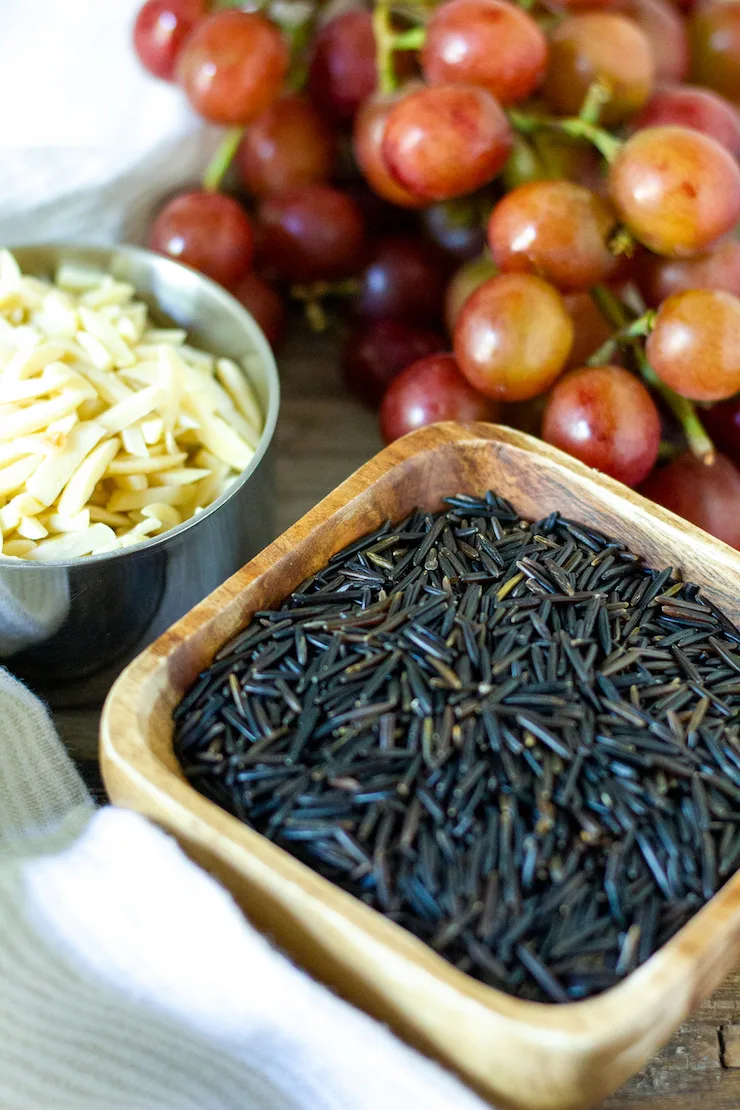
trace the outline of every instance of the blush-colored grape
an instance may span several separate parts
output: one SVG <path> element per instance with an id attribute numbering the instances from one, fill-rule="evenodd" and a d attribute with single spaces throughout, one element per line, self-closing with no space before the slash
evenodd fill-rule
<path id="1" fill-rule="evenodd" d="M 591 191 L 571 182 L 560 180 L 535 182 L 518 188 L 504 196 L 494 208 L 488 226 L 488 240 L 494 260 L 503 272 L 528 272 L 538 274 L 565 292 L 584 290 L 608 280 L 617 270 L 617 260 L 609 246 L 618 219 L 611 205 Z"/>
<path id="2" fill-rule="evenodd" d="M 694 289 L 710 289 L 723 290 L 740 298 L 740 241 L 726 238 L 705 254 L 689 259 L 668 259 L 649 254 L 644 260 L 637 277 L 639 287 L 648 305 L 656 307 L 673 294 Z"/>
<path id="3" fill-rule="evenodd" d="M 638 131 L 627 140 L 610 168 L 609 179 L 610 196 L 621 218 L 635 237 L 656 253 L 672 257 L 690 257 L 706 250 L 734 227 L 740 217 L 740 167 L 725 148 L 708 136 L 684 127 L 666 126 Z"/>
<path id="4" fill-rule="evenodd" d="M 690 22 L 691 53 L 692 57 L 691 76 L 692 80 L 717 92 L 736 104 L 740 103 L 740 0 L 724 0 L 720 2 L 706 1 L 697 5 Z"/>
<path id="5" fill-rule="evenodd" d="M 253 255 L 253 233 L 250 218 L 237 201 L 225 195 L 200 192 L 193 192 L 175 197 L 162 208 L 150 229 L 149 246 L 154 250 L 167 255 L 200 271 L 227 287 L 231 286 L 249 270 Z"/>
<path id="6" fill-rule="evenodd" d="M 691 128 L 711 137 L 721 144 L 735 157 L 740 156 L 740 114 L 736 108 L 720 95 L 710 90 L 688 85 L 673 85 L 667 84 L 657 88 L 652 98 L 639 114 L 631 122 L 632 129 L 673 125 Z"/>
<path id="7" fill-rule="evenodd" d="M 261 14 L 226 9 L 214 12 L 197 25 L 186 41 L 179 58 L 177 76 L 195 110 L 209 122 L 231 126 L 244 125 L 252 122 L 278 97 L 288 68 L 289 56 L 287 45 L 279 29 Z"/>
<path id="8" fill-rule="evenodd" d="M 382 145 L 382 154 L 391 173 L 406 190 L 426 201 L 439 201 L 469 193 L 486 184 L 502 169 L 510 152 L 512 139 L 509 123 L 497 101 L 485 89 L 464 85 L 439 85 L 422 89 L 405 96 L 392 107 L 387 118 Z"/>
<path id="9" fill-rule="evenodd" d="M 504 0 L 449 0 L 436 8 L 428 25 L 425 45 L 422 54 L 422 67 L 425 78 L 431 84 L 462 83 L 483 87 L 493 94 L 501 104 L 508 105 L 526 99 L 538 88 L 544 77 L 547 60 L 547 39 L 534 19 L 520 8 Z"/>
<path id="10" fill-rule="evenodd" d="M 452 354 L 441 353 L 426 357 L 411 365 L 392 381 L 383 399 L 380 410 L 380 426 L 384 441 L 388 443 L 418 428 L 435 423 L 452 420 L 463 423 L 474 421 L 494 422 L 498 417 L 499 405 L 473 389 L 461 373 Z"/>
<path id="11" fill-rule="evenodd" d="M 672 295 L 659 307 L 654 326 L 646 342 L 646 353 L 653 368 L 660 378 L 680 395 L 696 401 L 717 401 L 726 399 L 740 390 L 740 299 L 724 291 L 710 290 L 691 290 Z"/>
<path id="12" fill-rule="evenodd" d="M 573 116 L 579 113 L 589 88 L 599 79 L 610 89 L 609 101 L 602 107 L 601 118 L 605 124 L 614 125 L 629 119 L 647 102 L 653 90 L 655 69 L 653 54 L 647 36 L 635 22 L 618 13 L 595 11 L 566 17 L 555 30 L 551 39 L 548 70 L 544 85 L 544 95 L 552 110 L 563 115 Z"/>
<path id="13" fill-rule="evenodd" d="M 183 45 L 193 29 L 205 14 L 203 0 L 147 0 L 138 13 L 133 30 L 134 47 L 141 63 L 153 76 L 172 82 L 175 78 L 176 68 Z"/>
<path id="14" fill-rule="evenodd" d="M 356 115 L 353 132 L 353 149 L 356 161 L 366 181 L 377 195 L 394 205 L 411 209 L 423 207 L 427 202 L 401 185 L 392 174 L 386 162 L 383 152 L 383 144 L 388 116 L 393 106 L 401 100 L 405 93 L 396 93 L 388 95 L 376 93 L 363 102 Z"/>
<path id="15" fill-rule="evenodd" d="M 454 351 L 459 367 L 472 386 L 492 399 L 502 401 L 521 401 L 534 397 L 548 389 L 563 370 L 569 355 L 573 339 L 573 325 L 562 298 L 554 288 L 540 278 L 527 274 L 501 274 L 484 282 L 468 297 L 458 315 L 454 331 Z"/>
<path id="16" fill-rule="evenodd" d="M 627 0 L 620 5 L 620 11 L 631 18 L 644 32 L 650 44 L 655 64 L 655 79 L 660 82 L 683 81 L 689 71 L 690 59 L 688 31 L 685 21 L 671 0 Z"/>
<path id="17" fill-rule="evenodd" d="M 729 545 L 740 549 L 740 471 L 724 455 L 718 455 L 713 465 L 708 466 L 688 451 L 664 468 L 655 470 L 642 486 L 640 491 L 643 495 L 688 520 Z"/>
<path id="18" fill-rule="evenodd" d="M 304 185 L 327 181 L 331 176 L 337 160 L 337 143 L 332 129 L 310 102 L 299 95 L 286 95 L 273 103 L 247 130 L 237 153 L 236 162 L 247 189 L 255 196 L 262 197 Z"/>
<path id="19" fill-rule="evenodd" d="M 548 442 L 572 455 L 581 461 L 630 486 L 635 486 L 645 479 L 656 463 L 661 435 L 660 416 L 650 393 L 634 374 L 617 366 L 572 369 L 557 381 L 550 395 L 543 419 L 542 436 Z"/>

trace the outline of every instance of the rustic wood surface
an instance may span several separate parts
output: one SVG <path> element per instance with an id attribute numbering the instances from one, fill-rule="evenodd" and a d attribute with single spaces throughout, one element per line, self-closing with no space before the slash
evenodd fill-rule
<path id="1" fill-rule="evenodd" d="M 279 426 L 276 484 L 276 530 L 281 532 L 376 451 L 380 445 L 374 417 L 346 395 L 337 372 L 336 337 L 312 337 L 297 328 L 280 360 L 283 389 L 283 408 Z M 740 1105 L 740 971 L 733 974 L 680 1030 L 647 1068 L 604 1105 L 604 1110 L 695 1110 L 701 1101 L 703 1110 L 737 1110 Z M 96 758 L 98 713 L 88 710 L 67 710 L 56 715 L 59 729 L 95 793 L 103 797 Z"/>

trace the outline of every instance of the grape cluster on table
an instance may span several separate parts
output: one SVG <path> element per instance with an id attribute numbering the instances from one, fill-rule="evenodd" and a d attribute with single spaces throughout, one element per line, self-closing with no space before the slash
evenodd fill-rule
<path id="1" fill-rule="evenodd" d="M 325 324 L 327 306 L 345 306 L 352 322 L 342 362 L 347 384 L 369 404 L 377 406 L 386 441 L 436 420 L 500 420 L 538 435 L 740 547 L 740 60 L 740 0 L 377 0 L 372 7 L 325 8 L 322 0 L 146 0 L 134 27 L 134 44 L 142 64 L 156 77 L 177 82 L 201 117 L 228 130 L 199 190 L 171 198 L 153 221 L 149 245 L 201 270 L 230 290 L 253 313 L 274 346 L 281 342 L 288 298 L 301 302 L 315 327 Z"/>

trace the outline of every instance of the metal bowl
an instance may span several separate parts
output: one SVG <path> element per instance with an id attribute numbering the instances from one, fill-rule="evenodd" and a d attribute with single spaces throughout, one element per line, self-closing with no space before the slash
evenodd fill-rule
<path id="1" fill-rule="evenodd" d="M 187 328 L 191 342 L 203 349 L 232 359 L 244 367 L 265 412 L 265 425 L 254 459 L 232 486 L 206 510 L 168 532 L 123 551 L 44 565 L 0 559 L 0 661 L 55 706 L 99 703 L 125 664 L 273 539 L 270 448 L 279 411 L 279 380 L 272 350 L 252 316 L 225 290 L 197 272 L 164 257 L 137 247 L 34 246 L 11 249 L 24 273 L 51 277 L 62 261 L 99 268 L 133 285 L 158 322 Z"/>

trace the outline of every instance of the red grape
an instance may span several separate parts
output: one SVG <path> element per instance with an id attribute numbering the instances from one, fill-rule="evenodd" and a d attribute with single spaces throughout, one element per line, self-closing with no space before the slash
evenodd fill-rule
<path id="1" fill-rule="evenodd" d="M 486 244 L 484 222 L 490 212 L 491 200 L 484 191 L 467 197 L 457 198 L 431 205 L 422 212 L 422 219 L 425 230 L 432 240 L 443 250 L 458 259 L 467 260 L 479 257 Z"/>
<path id="2" fill-rule="evenodd" d="M 573 323 L 574 333 L 573 343 L 567 365 L 568 369 L 582 367 L 586 362 L 613 334 L 613 330 L 588 292 L 581 292 L 564 295 L 564 303 Z"/>
<path id="3" fill-rule="evenodd" d="M 674 257 L 689 257 L 705 250 L 734 227 L 740 216 L 740 169 L 727 150 L 713 139 L 697 131 L 681 127 L 667 126 L 640 130 L 627 140 L 610 168 L 609 177 L 610 194 L 620 216 L 634 236 L 656 253 Z"/>
<path id="4" fill-rule="evenodd" d="M 349 196 L 327 185 L 318 184 L 306 186 L 265 198 L 258 209 L 259 247 L 260 257 L 270 270 L 291 281 L 303 283 L 346 277 L 359 269 L 364 259 L 365 241 L 364 225 L 359 208 Z"/>
<path id="5" fill-rule="evenodd" d="M 355 179 L 342 183 L 342 189 L 356 204 L 362 214 L 369 241 L 378 236 L 383 236 L 396 233 L 416 230 L 416 225 L 409 210 L 393 205 L 373 191 L 364 179 Z"/>
<path id="6" fill-rule="evenodd" d="M 427 327 L 399 320 L 376 319 L 363 322 L 349 335 L 344 350 L 342 361 L 343 374 L 350 389 L 371 406 L 378 406 L 388 386 L 405 368 L 423 357 L 446 350 L 447 342 L 441 334 Z"/>
<path id="7" fill-rule="evenodd" d="M 159 78 L 170 81 L 174 80 L 176 67 L 183 44 L 194 27 L 204 16 L 204 0 L 147 0 L 138 13 L 133 30 L 134 47 L 141 63 L 150 73 Z"/>
<path id="8" fill-rule="evenodd" d="M 722 240 L 705 255 L 685 260 L 665 259 L 649 254 L 640 271 L 638 283 L 647 304 L 656 307 L 672 294 L 693 289 L 720 289 L 740 297 L 740 242 L 734 239 Z"/>
<path id="9" fill-rule="evenodd" d="M 234 10 L 216 11 L 200 22 L 189 37 L 181 53 L 178 68 L 178 77 L 194 109 L 209 122 L 227 125 L 244 125 L 256 119 L 278 96 L 288 67 L 289 55 L 286 43 L 279 29 L 262 15 Z"/>
<path id="10" fill-rule="evenodd" d="M 609 248 L 609 241 L 615 229 L 616 216 L 610 204 L 582 186 L 561 180 L 536 182 L 521 186 L 505 196 L 494 208 L 488 227 L 488 241 L 495 262 L 503 272 L 528 272 L 538 274 L 564 291 L 583 290 L 607 280 L 617 269 L 617 260 Z"/>
<path id="11" fill-rule="evenodd" d="M 531 16 L 506 0 L 448 0 L 436 9 L 427 27 L 426 41 L 422 54 L 422 67 L 425 78 L 431 84 L 464 83 L 485 88 L 495 96 L 501 104 L 508 105 L 526 99 L 543 81 L 547 59 L 547 42 L 543 32 Z"/>
<path id="12" fill-rule="evenodd" d="M 664 468 L 654 471 L 642 486 L 640 492 L 646 497 L 683 517 L 717 538 L 736 548 L 740 548 L 740 471 L 724 456 L 718 455 L 713 465 L 708 466 L 688 451 Z"/>
<path id="13" fill-rule="evenodd" d="M 460 310 L 467 299 L 481 284 L 498 273 L 497 266 L 485 256 L 466 263 L 457 270 L 448 285 L 445 297 L 445 321 L 451 334 Z"/>
<path id="14" fill-rule="evenodd" d="M 253 271 L 248 271 L 231 290 L 232 294 L 253 316 L 273 348 L 277 348 L 283 340 L 286 321 L 286 309 L 280 293 L 263 278 Z"/>
<path id="15" fill-rule="evenodd" d="M 740 299 L 724 291 L 704 290 L 691 290 L 671 295 L 658 309 L 654 326 L 647 340 L 646 351 L 649 361 L 660 378 L 678 393 L 694 401 L 713 401 L 724 400 L 740 390 Z"/>
<path id="16" fill-rule="evenodd" d="M 410 192 L 427 200 L 443 200 L 470 192 L 487 183 L 503 168 L 511 148 L 511 132 L 507 118 L 495 99 L 485 89 L 462 85 L 437 85 L 414 92 L 395 103 L 388 115 L 381 151 L 392 174 Z"/>
<path id="17" fill-rule="evenodd" d="M 386 444 L 418 428 L 439 422 L 453 420 L 461 422 L 480 421 L 494 422 L 498 415 L 498 405 L 472 388 L 460 372 L 453 355 L 444 353 L 427 356 L 415 362 L 394 379 L 385 394 L 380 409 L 381 433 Z"/>
<path id="18" fill-rule="evenodd" d="M 166 204 L 158 214 L 150 230 L 149 246 L 154 250 L 167 255 L 200 271 L 225 286 L 231 286 L 249 269 L 253 254 L 253 232 L 249 217 L 237 201 L 225 195 L 200 192 L 178 195 Z"/>
<path id="19" fill-rule="evenodd" d="M 378 195 L 393 204 L 407 208 L 418 208 L 425 205 L 424 199 L 414 195 L 395 180 L 386 163 L 382 149 L 388 115 L 392 108 L 405 94 L 398 93 L 389 95 L 376 94 L 368 98 L 361 106 L 356 116 L 353 133 L 353 148 L 356 161 L 365 179 Z"/>
<path id="20" fill-rule="evenodd" d="M 309 76 L 309 91 L 315 102 L 328 117 L 338 123 L 350 122 L 363 101 L 370 96 L 376 86 L 376 47 L 371 14 L 365 9 L 353 9 L 337 16 L 320 29 L 316 37 Z"/>
<path id="21" fill-rule="evenodd" d="M 740 398 L 734 397 L 714 405 L 701 413 L 701 419 L 713 443 L 735 463 L 740 463 Z"/>
<path id="22" fill-rule="evenodd" d="M 337 155 L 336 139 L 330 127 L 310 102 L 297 95 L 286 95 L 273 103 L 247 130 L 237 153 L 237 162 L 244 184 L 255 196 L 262 197 L 300 186 L 328 180 L 333 172 Z"/>
<path id="23" fill-rule="evenodd" d="M 542 435 L 545 440 L 589 465 L 630 486 L 636 485 L 648 475 L 656 463 L 661 435 L 660 416 L 649 392 L 634 374 L 618 366 L 573 369 L 558 380 L 550 395 L 543 419 Z"/>
<path id="24" fill-rule="evenodd" d="M 722 97 L 709 90 L 687 85 L 665 85 L 658 88 L 652 98 L 641 112 L 632 122 L 632 129 L 668 125 L 678 125 L 694 129 L 712 137 L 736 157 L 740 156 L 740 115 L 735 107 Z"/>
<path id="25" fill-rule="evenodd" d="M 493 399 L 504 401 L 526 400 L 545 391 L 559 375 L 566 363 L 573 340 L 573 326 L 562 299 L 555 289 L 540 278 L 527 274 L 502 274 L 487 280 L 468 298 L 459 313 L 454 330 L 454 352 L 461 371 L 474 387 Z"/>
<path id="26" fill-rule="evenodd" d="M 637 112 L 650 98 L 654 80 L 654 59 L 647 36 L 633 21 L 622 15 L 609 12 L 588 12 L 565 18 L 555 30 L 551 40 L 548 70 L 544 86 L 545 97 L 552 110 L 563 115 L 578 115 L 591 84 L 600 79 L 610 88 L 610 96 L 601 113 L 603 122 L 610 125 L 622 122 Z"/>
<path id="27" fill-rule="evenodd" d="M 441 317 L 446 284 L 447 266 L 438 249 L 424 240 L 409 234 L 380 239 L 361 278 L 361 285 L 356 304 L 359 314 L 366 317 L 401 318 L 418 323 L 436 323 Z"/>
<path id="28" fill-rule="evenodd" d="M 726 2 L 707 2 L 699 5 L 693 15 L 690 24 L 692 60 L 691 77 L 698 84 L 706 86 L 735 102 L 740 102 L 740 0 L 726 0 Z"/>
<path id="29" fill-rule="evenodd" d="M 681 81 L 686 77 L 690 64 L 688 32 L 685 21 L 674 5 L 667 0 L 627 0 L 620 5 L 620 10 L 632 19 L 643 30 L 651 47 L 655 64 L 655 78 L 659 81 Z"/>

